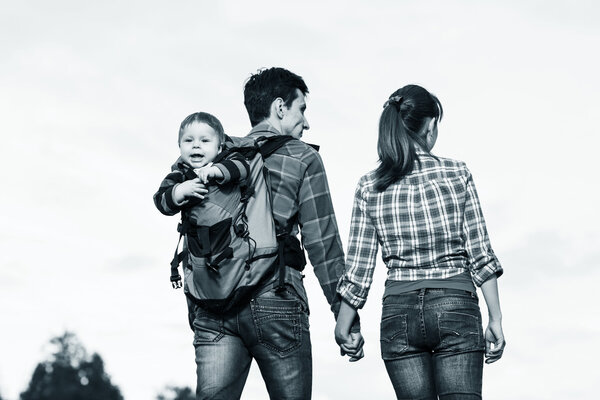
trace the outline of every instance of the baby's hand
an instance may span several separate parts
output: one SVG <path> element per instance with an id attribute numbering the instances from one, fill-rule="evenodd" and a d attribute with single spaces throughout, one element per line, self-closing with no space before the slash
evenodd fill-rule
<path id="1" fill-rule="evenodd" d="M 211 164 L 209 164 L 201 168 L 195 169 L 193 170 L 197 175 L 199 179 L 202 183 L 207 184 L 210 179 L 216 179 L 223 178 L 223 174 L 220 169 L 215 166 Z"/>
<path id="2" fill-rule="evenodd" d="M 201 182 L 199 178 L 194 179 L 185 181 L 175 187 L 173 191 L 173 199 L 176 204 L 182 204 L 186 202 L 190 198 L 195 198 L 204 199 L 204 195 L 208 192 L 205 185 Z"/>

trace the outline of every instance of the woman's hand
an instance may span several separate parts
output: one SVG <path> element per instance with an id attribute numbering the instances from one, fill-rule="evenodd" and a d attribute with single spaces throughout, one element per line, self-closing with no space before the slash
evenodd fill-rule
<path id="1" fill-rule="evenodd" d="M 499 360 L 502 356 L 504 348 L 506 344 L 502 329 L 502 314 L 500 308 L 498 289 L 497 282 L 497 277 L 493 276 L 485 281 L 481 286 L 482 291 L 487 305 L 488 310 L 489 322 L 485 332 L 485 344 L 486 348 L 485 355 L 485 362 L 489 364 Z"/>
<path id="2" fill-rule="evenodd" d="M 485 344 L 486 348 L 485 355 L 486 360 L 484 361 L 488 364 L 495 362 L 501 358 L 506 344 L 502 330 L 501 321 L 490 320 L 486 329 L 485 334 Z"/>
<path id="3" fill-rule="evenodd" d="M 336 342 L 340 347 L 340 351 L 341 355 L 349 355 L 351 362 L 357 361 L 364 357 L 363 344 L 364 346 L 364 340 L 360 332 L 350 332 L 352 325 L 357 314 L 356 310 L 346 302 L 342 301 L 340 308 L 334 333 Z"/>

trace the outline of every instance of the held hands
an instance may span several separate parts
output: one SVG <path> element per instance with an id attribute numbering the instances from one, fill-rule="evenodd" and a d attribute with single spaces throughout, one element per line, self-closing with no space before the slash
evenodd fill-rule
<path id="1" fill-rule="evenodd" d="M 501 323 L 500 321 L 494 321 L 490 320 L 486 329 L 485 334 L 485 342 L 486 348 L 485 353 L 486 363 L 489 364 L 493 363 L 501 358 L 506 344 L 503 333 Z"/>
<path id="2" fill-rule="evenodd" d="M 340 347 L 340 351 L 341 355 L 348 355 L 351 363 L 359 360 L 364 357 L 363 344 L 364 346 L 364 340 L 360 332 L 349 332 L 352 326 L 357 313 L 357 312 L 354 308 L 344 301 L 342 301 L 341 304 L 334 333 L 336 342 Z"/>
<path id="3" fill-rule="evenodd" d="M 359 360 L 364 357 L 364 352 L 363 348 L 364 344 L 364 340 L 360 332 L 339 332 L 336 325 L 335 334 L 335 339 L 337 343 L 340 347 L 340 353 L 342 356 L 347 355 L 350 357 L 349 361 L 354 362 Z"/>
<path id="4" fill-rule="evenodd" d="M 207 184 L 210 179 L 221 179 L 224 177 L 222 171 L 211 163 L 201 168 L 194 169 L 194 173 L 195 172 L 202 183 Z"/>
<path id="5" fill-rule="evenodd" d="M 208 191 L 205 185 L 201 182 L 199 178 L 194 179 L 185 181 L 175 187 L 172 193 L 174 202 L 180 205 L 185 204 L 191 198 L 205 199 L 204 197 Z"/>

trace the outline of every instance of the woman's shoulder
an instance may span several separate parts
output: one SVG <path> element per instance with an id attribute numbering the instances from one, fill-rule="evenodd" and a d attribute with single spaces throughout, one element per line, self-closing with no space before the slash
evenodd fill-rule
<path id="1" fill-rule="evenodd" d="M 367 190 L 373 187 L 374 187 L 376 180 L 376 170 L 372 170 L 360 177 L 359 181 L 358 182 L 358 187 L 363 189 L 367 189 Z"/>
<path id="2" fill-rule="evenodd" d="M 374 186 L 376 181 L 375 170 L 374 170 L 365 174 L 359 178 L 355 191 L 355 195 L 359 195 L 360 197 L 365 198 L 368 193 L 374 191 Z"/>
<path id="3" fill-rule="evenodd" d="M 440 172 L 447 173 L 453 175 L 457 175 L 466 176 L 471 175 L 465 162 L 463 161 L 451 158 L 429 155 L 421 158 L 422 166 L 421 171 L 426 173 L 429 172 Z"/>

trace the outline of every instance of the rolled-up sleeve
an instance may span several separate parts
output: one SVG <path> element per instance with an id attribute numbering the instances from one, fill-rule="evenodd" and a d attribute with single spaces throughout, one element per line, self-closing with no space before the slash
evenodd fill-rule
<path id="1" fill-rule="evenodd" d="M 346 302 L 358 309 L 364 306 L 372 282 L 378 248 L 378 239 L 376 230 L 371 219 L 367 213 L 367 203 L 362 188 L 360 181 L 355 192 L 348 246 L 348 250 L 346 264 L 346 269 L 339 281 L 337 291 Z"/>
<path id="2" fill-rule="evenodd" d="M 493 251 L 490 243 L 486 226 L 472 175 L 468 172 L 466 184 L 466 193 L 464 213 L 463 230 L 465 237 L 465 246 L 468 256 L 468 264 L 472 277 L 473 281 L 477 286 L 481 286 L 486 280 L 493 276 L 499 277 L 503 274 L 503 270 L 496 256 Z"/>

